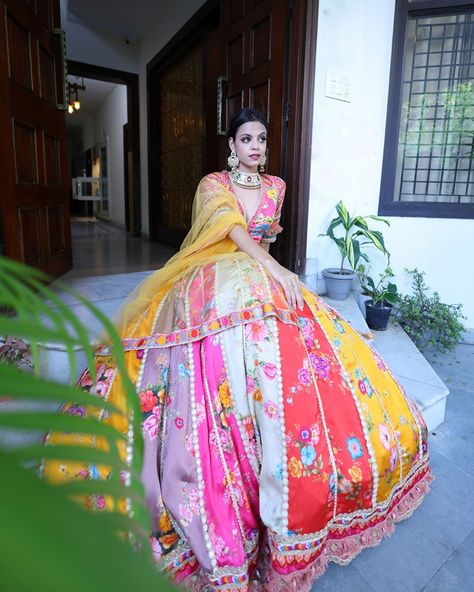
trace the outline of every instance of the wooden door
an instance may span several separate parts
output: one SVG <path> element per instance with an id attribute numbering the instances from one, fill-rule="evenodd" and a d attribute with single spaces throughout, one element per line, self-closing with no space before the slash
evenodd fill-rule
<path id="1" fill-rule="evenodd" d="M 149 105 L 149 144 L 150 174 L 149 178 L 150 204 L 150 238 L 175 247 L 179 246 L 190 228 L 192 203 L 196 188 L 204 172 L 205 140 L 204 78 L 205 30 L 196 30 L 195 34 L 188 35 L 185 42 L 178 44 L 171 60 L 167 59 L 148 70 Z"/>
<path id="2" fill-rule="evenodd" d="M 61 44 L 53 29 L 60 26 L 59 0 L 0 0 L 0 214 L 5 255 L 34 266 L 54 276 L 59 276 L 72 267 L 69 205 L 67 187 L 65 112 L 57 108 L 58 102 L 64 102 L 62 89 Z"/>
<path id="3" fill-rule="evenodd" d="M 203 174 L 204 142 L 203 123 L 204 119 L 203 106 L 203 41 L 200 39 L 183 54 L 180 58 L 160 75 L 160 151 L 159 164 L 161 207 L 161 222 L 160 235 L 169 244 L 171 237 L 177 238 L 179 245 L 190 227 L 192 201 L 197 186 Z"/>
<path id="4" fill-rule="evenodd" d="M 253 106 L 264 112 L 270 120 L 268 172 L 284 177 L 287 187 L 283 216 L 284 232 L 272 246 L 272 252 L 285 266 L 304 274 L 310 165 L 309 156 L 311 140 L 315 51 L 318 5 L 317 0 L 209 0 L 205 4 L 147 66 L 149 101 L 149 202 L 150 238 L 178 246 L 189 224 L 189 211 L 199 174 L 199 168 L 189 166 L 190 160 L 177 153 L 170 164 L 163 164 L 161 150 L 163 142 L 160 103 L 162 96 L 159 81 L 163 72 L 183 57 L 197 40 L 202 40 L 204 51 L 202 81 L 203 103 L 203 121 L 197 120 L 203 147 L 203 173 L 225 169 L 225 132 L 233 114 L 244 106 Z M 179 226 L 170 227 L 163 209 L 163 181 L 160 167 L 179 167 L 189 173 L 193 170 L 194 178 L 188 178 L 186 191 L 178 193 L 181 204 L 176 199 L 168 200 L 169 211 L 180 209 Z M 222 97 L 217 101 L 217 81 L 221 82 Z"/>
<path id="5" fill-rule="evenodd" d="M 217 100 L 216 108 L 217 130 L 213 133 L 219 145 L 219 168 L 224 168 L 225 143 L 223 134 L 228 127 L 231 118 L 241 107 L 255 107 L 266 115 L 270 123 L 268 142 L 268 170 L 273 174 L 282 174 L 282 158 L 283 152 L 285 95 L 284 97 L 285 69 L 289 31 L 288 20 L 289 5 L 288 0 L 220 0 L 220 39 L 221 71 L 216 81 L 222 81 L 222 101 Z"/>

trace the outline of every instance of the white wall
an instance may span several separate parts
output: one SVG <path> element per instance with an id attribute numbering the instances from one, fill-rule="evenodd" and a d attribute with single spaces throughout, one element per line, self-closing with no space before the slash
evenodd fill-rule
<path id="1" fill-rule="evenodd" d="M 125 205 L 124 182 L 123 137 L 123 126 L 127 121 L 127 88 L 123 85 L 117 85 L 102 103 L 98 111 L 93 114 L 91 119 L 93 135 L 88 134 L 88 143 L 84 137 L 84 149 L 86 150 L 108 137 L 109 176 L 108 180 L 109 188 L 109 220 L 120 227 L 125 227 Z"/>
<path id="2" fill-rule="evenodd" d="M 83 151 L 87 150 L 93 146 L 95 142 L 94 119 L 93 114 L 89 113 L 85 115 L 84 120 L 82 124 L 82 135 Z"/>
<path id="3" fill-rule="evenodd" d="M 127 90 L 125 85 L 110 85 L 111 91 L 96 111 L 89 113 L 81 112 L 82 125 L 80 131 L 82 139 L 81 152 L 88 150 L 94 146 L 107 140 L 109 163 L 108 167 L 109 201 L 109 214 L 108 218 L 112 223 L 125 228 L 124 178 L 123 143 L 123 126 L 127 121 Z M 73 157 L 77 155 L 73 153 Z"/>
<path id="4" fill-rule="evenodd" d="M 68 19 L 67 6 L 67 0 L 61 0 L 61 22 L 66 34 L 67 54 L 68 59 L 94 65 L 136 73 L 138 66 L 138 49 L 136 44 L 132 43 L 126 44 L 125 39 L 118 38 L 93 29 L 78 20 L 70 12 Z M 134 7 L 131 2 L 131 10 Z"/>
<path id="5" fill-rule="evenodd" d="M 334 206 L 341 198 L 350 211 L 355 211 L 359 214 L 377 213 L 379 197 L 385 129 L 395 0 L 361 0 L 355 2 L 348 0 L 320 0 L 316 62 L 315 92 L 307 253 L 307 269 L 308 281 L 317 291 L 322 289 L 321 269 L 336 265 L 339 253 L 327 238 L 318 237 L 326 228 L 334 213 Z M 474 220 L 390 217 L 391 227 L 382 226 L 388 250 L 392 253 L 391 264 L 397 276 L 396 280 L 401 291 L 409 292 L 409 279 L 402 269 L 417 267 L 426 272 L 426 280 L 431 289 L 439 291 L 442 300 L 449 303 L 462 302 L 468 327 L 474 327 L 474 298 L 467 288 L 466 272 L 471 266 L 471 260 L 474 249 Z M 327 68 L 349 72 L 352 80 L 352 99 L 349 103 L 325 97 L 325 77 Z M 382 257 L 376 257 L 375 270 L 383 264 Z"/>
<path id="6" fill-rule="evenodd" d="M 148 155 L 147 104 L 146 69 L 148 63 L 172 38 L 179 30 L 205 2 L 205 0 L 181 0 L 177 2 L 170 2 L 165 13 L 161 13 L 149 26 L 141 38 L 139 49 L 139 63 L 140 123 L 141 186 L 141 199 L 142 233 L 147 236 L 149 232 L 149 218 L 148 211 L 149 207 L 148 192 Z"/>

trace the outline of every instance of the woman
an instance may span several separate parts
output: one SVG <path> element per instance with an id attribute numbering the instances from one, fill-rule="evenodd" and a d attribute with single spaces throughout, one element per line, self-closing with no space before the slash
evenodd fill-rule
<path id="1" fill-rule="evenodd" d="M 312 580 L 323 573 L 329 560 L 346 564 L 364 547 L 375 545 L 420 503 L 430 484 L 426 429 L 423 419 L 377 354 L 339 315 L 300 283 L 297 276 L 277 263 L 267 250 L 282 228 L 278 225 L 286 186 L 280 178 L 261 173 L 267 148 L 267 124 L 260 112 L 245 108 L 232 120 L 228 134 L 230 170 L 207 175 L 200 181 L 193 207 L 193 226 L 179 253 L 134 292 L 122 314 L 122 341 L 131 375 L 136 382 L 142 408 L 145 443 L 143 479 L 153 517 L 151 544 L 160 569 L 188 590 L 310 590 Z M 120 388 L 111 368 L 102 370 L 102 394 L 114 402 L 120 399 Z M 81 381 L 84 388 L 91 382 L 86 372 Z"/>

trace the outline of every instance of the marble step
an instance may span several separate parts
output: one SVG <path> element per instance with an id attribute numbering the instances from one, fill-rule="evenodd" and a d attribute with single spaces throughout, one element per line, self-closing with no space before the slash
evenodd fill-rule
<path id="1" fill-rule="evenodd" d="M 419 408 L 427 424 L 429 431 L 433 430 L 443 422 L 445 417 L 446 400 L 449 393 L 448 388 L 402 328 L 390 322 L 386 331 L 371 331 L 372 337 L 369 341 L 371 345 L 388 365 L 395 376 L 404 388 L 408 396 L 414 400 Z M 366 326 L 364 317 L 356 300 L 358 295 L 352 294 L 347 301 L 342 302 L 336 301 L 323 297 L 327 302 L 349 321 L 352 326 L 363 333 Z"/>
<path id="2" fill-rule="evenodd" d="M 67 286 L 82 294 L 87 299 L 111 321 L 131 292 L 151 271 L 138 272 L 100 276 L 78 277 L 67 280 Z M 58 382 L 64 383 L 71 382 L 70 367 L 68 352 L 63 344 L 49 342 L 42 345 L 40 360 L 42 375 Z M 62 289 L 61 282 L 55 282 L 50 286 L 53 290 L 76 316 L 81 320 L 88 332 L 91 343 L 97 340 L 103 329 L 102 324 L 86 305 L 79 302 L 70 294 Z M 75 349 L 76 371 L 73 381 L 79 377 L 86 365 L 86 357 L 82 348 L 78 347 Z"/>

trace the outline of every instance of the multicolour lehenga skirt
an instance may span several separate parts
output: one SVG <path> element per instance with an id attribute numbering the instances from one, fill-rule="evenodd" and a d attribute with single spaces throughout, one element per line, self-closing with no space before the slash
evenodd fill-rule
<path id="1" fill-rule="evenodd" d="M 428 460 L 427 430 L 420 413 L 370 344 L 316 294 L 304 289 L 305 305 L 303 311 L 289 309 L 280 286 L 258 262 L 240 255 L 201 267 L 182 278 L 148 316 L 153 316 L 152 331 L 140 330 L 122 341 L 140 399 L 145 440 L 143 479 L 152 516 L 151 542 L 157 566 L 187 590 L 310 590 L 312 580 L 323 573 L 329 561 L 346 564 L 365 547 L 373 546 L 394 529 L 394 523 L 410 515 L 423 499 L 431 479 Z M 112 367 L 99 355 L 97 392 L 114 403 L 122 395 Z M 86 372 L 81 379 L 83 388 L 90 388 L 90 377 Z"/>

